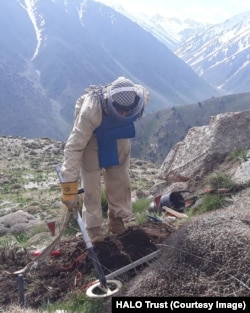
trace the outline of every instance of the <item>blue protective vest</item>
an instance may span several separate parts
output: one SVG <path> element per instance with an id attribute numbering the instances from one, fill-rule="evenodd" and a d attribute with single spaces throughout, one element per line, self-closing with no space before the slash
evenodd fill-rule
<path id="1" fill-rule="evenodd" d="M 98 145 L 98 150 L 99 164 L 101 168 L 103 168 L 115 165 L 119 165 L 119 160 L 117 146 L 117 139 L 127 139 L 135 137 L 135 129 L 134 122 L 139 116 L 139 114 L 135 116 L 130 118 L 126 118 L 125 120 L 120 120 L 110 115 L 103 113 L 102 124 L 97 128 L 96 128 L 94 132 L 96 136 Z"/>

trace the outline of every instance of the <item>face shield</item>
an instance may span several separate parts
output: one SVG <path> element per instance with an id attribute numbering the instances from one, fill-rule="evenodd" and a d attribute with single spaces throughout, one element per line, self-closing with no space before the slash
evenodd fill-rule
<path id="1" fill-rule="evenodd" d="M 139 85 L 135 85 L 126 87 L 110 88 L 113 86 L 111 85 L 107 87 L 106 99 L 107 101 L 108 112 L 112 115 L 118 119 L 124 120 L 129 118 L 133 118 L 141 115 L 143 110 L 144 104 L 144 88 Z"/>

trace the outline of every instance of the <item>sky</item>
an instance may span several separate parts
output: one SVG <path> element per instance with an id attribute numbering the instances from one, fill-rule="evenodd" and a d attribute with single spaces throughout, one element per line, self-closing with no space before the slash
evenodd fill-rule
<path id="1" fill-rule="evenodd" d="M 148 13 L 160 13 L 169 17 L 192 18 L 200 22 L 218 23 L 223 22 L 227 19 L 237 14 L 242 13 L 246 11 L 250 11 L 250 0 L 95 0 L 109 5 L 111 4 L 122 5 L 126 10 L 134 12 L 137 11 Z"/>

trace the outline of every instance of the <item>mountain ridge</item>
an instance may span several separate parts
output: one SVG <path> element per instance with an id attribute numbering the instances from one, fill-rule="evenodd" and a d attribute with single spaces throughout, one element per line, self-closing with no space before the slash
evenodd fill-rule
<path id="1" fill-rule="evenodd" d="M 250 79 L 248 78 L 250 69 L 250 63 L 249 59 L 250 49 L 250 11 L 235 16 L 232 18 L 225 21 L 224 23 L 212 26 L 202 33 L 199 34 L 194 38 L 184 43 L 174 52 L 192 67 L 197 74 L 209 82 L 213 85 L 227 93 L 241 93 L 250 91 Z"/>
<path id="2" fill-rule="evenodd" d="M 154 15 L 138 14 L 133 14 L 118 6 L 114 6 L 115 9 L 138 23 L 143 28 L 151 33 L 168 47 L 197 73 L 199 77 L 203 78 L 211 85 L 219 89 L 225 94 L 242 93 L 250 91 L 250 79 L 248 79 L 249 68 L 250 38 L 250 11 L 243 12 L 232 17 L 221 23 L 215 24 L 201 23 L 191 19 L 169 18 L 160 12 Z"/>
<path id="3" fill-rule="evenodd" d="M 0 89 L 2 96 L 0 103 L 2 114 L 0 118 L 0 134 L 18 135 L 26 137 L 34 135 L 43 137 L 50 136 L 56 139 L 65 139 L 71 128 L 75 102 L 89 84 L 106 84 L 111 82 L 119 76 L 126 76 L 137 83 L 142 84 L 150 90 L 151 100 L 147 108 L 147 113 L 175 105 L 181 105 L 218 95 L 221 93 L 203 80 L 187 65 L 162 43 L 151 34 L 142 29 L 139 25 L 104 5 L 93 1 L 76 0 L 72 2 L 41 0 L 34 2 L 30 0 L 14 0 L 1 3 L 0 24 L 0 53 L 1 57 L 0 66 L 2 74 L 0 80 Z M 32 22 L 28 12 L 32 11 Z M 34 28 L 34 25 L 40 26 L 39 30 Z"/>
<path id="4" fill-rule="evenodd" d="M 244 93 L 240 94 L 228 95 L 209 99 L 199 102 L 183 106 L 178 106 L 162 110 L 158 112 L 154 112 L 143 117 L 136 125 L 137 136 L 132 141 L 132 155 L 136 158 L 141 158 L 149 162 L 161 164 L 172 147 L 178 142 L 182 141 L 185 137 L 187 133 L 192 127 L 201 126 L 208 124 L 211 117 L 220 114 L 220 113 L 246 111 L 250 110 L 250 93 Z"/>

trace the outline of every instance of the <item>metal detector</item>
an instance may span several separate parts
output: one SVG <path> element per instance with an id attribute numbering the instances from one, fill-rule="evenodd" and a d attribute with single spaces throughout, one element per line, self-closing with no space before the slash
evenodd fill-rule
<path id="1" fill-rule="evenodd" d="M 116 280 L 107 280 L 104 274 L 100 263 L 96 254 L 93 246 L 79 211 L 77 207 L 74 211 L 78 213 L 76 214 L 73 213 L 74 218 L 76 218 L 79 227 L 83 236 L 86 246 L 88 252 L 91 259 L 93 263 L 94 268 L 98 277 L 99 281 L 95 283 L 86 290 L 86 295 L 90 297 L 97 298 L 107 297 L 115 294 L 121 289 L 122 285 L 120 281 Z M 61 174 L 61 164 L 59 164 L 55 167 L 60 183 L 64 183 L 65 182 Z M 80 192 L 85 192 L 82 188 Z"/>

